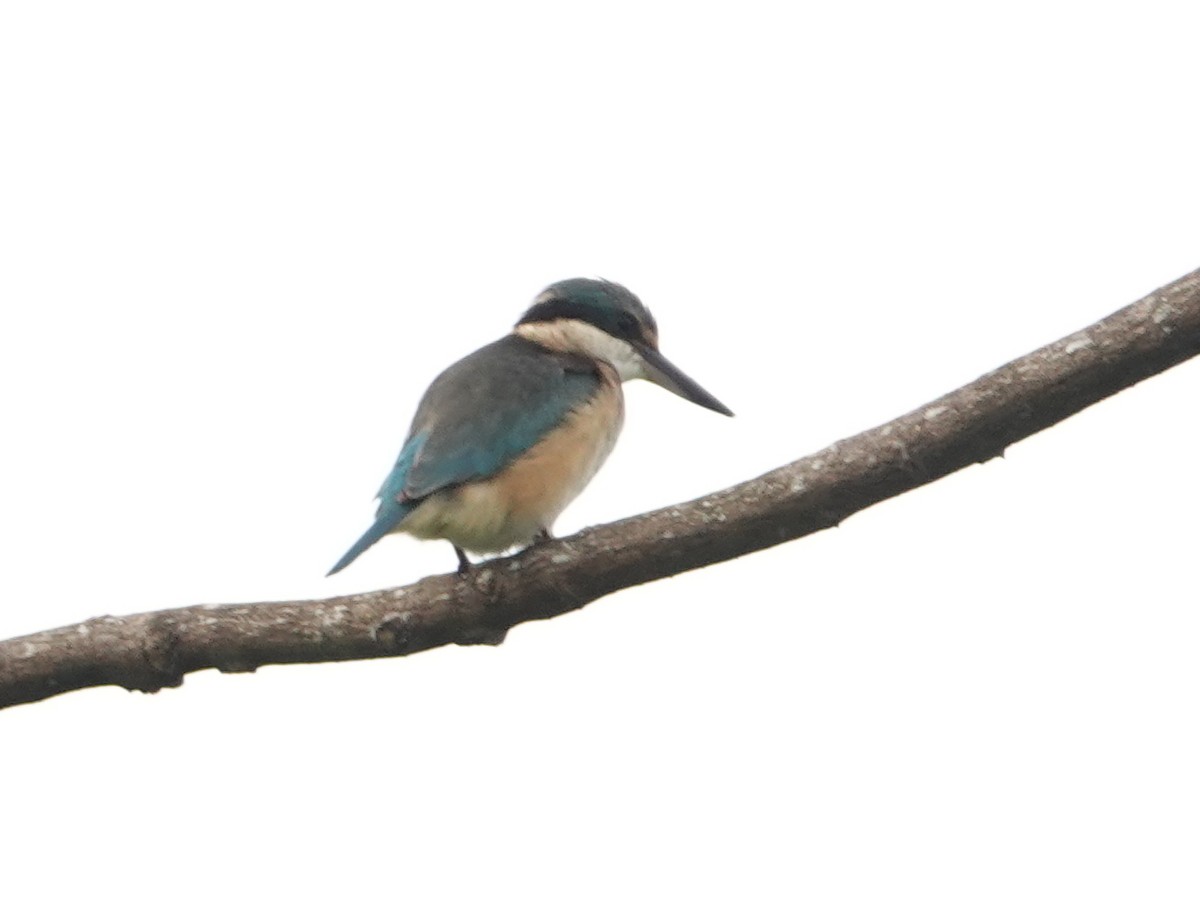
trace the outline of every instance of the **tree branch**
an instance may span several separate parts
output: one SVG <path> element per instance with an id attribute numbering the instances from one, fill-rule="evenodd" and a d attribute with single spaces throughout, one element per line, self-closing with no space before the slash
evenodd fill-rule
<path id="1" fill-rule="evenodd" d="M 186 673 L 208 668 L 245 673 L 265 664 L 304 663 L 406 655 L 446 644 L 499 643 L 514 624 L 569 612 L 609 593 L 760 550 L 835 525 L 859 510 L 1001 453 L 1009 446 L 1112 394 L 1200 353 L 1200 273 L 1199 269 L 1097 323 L 1016 360 L 908 414 L 752 480 L 696 500 L 599 527 L 476 567 L 468 576 L 436 575 L 405 587 L 315 601 L 197 606 L 117 617 L 103 616 L 83 623 L 0 642 L 0 707 L 20 704 L 87 687 L 112 684 L 147 692 L 180 685 Z"/>

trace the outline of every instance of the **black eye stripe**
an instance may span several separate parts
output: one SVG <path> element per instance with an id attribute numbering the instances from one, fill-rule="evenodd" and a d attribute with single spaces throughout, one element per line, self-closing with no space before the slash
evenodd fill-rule
<path id="1" fill-rule="evenodd" d="M 553 299 L 539 304 L 531 309 L 519 320 L 518 325 L 529 323 L 552 321 L 558 319 L 571 319 L 586 322 L 609 334 L 626 339 L 636 339 L 641 337 L 641 330 L 636 317 L 625 311 L 616 312 L 600 310 L 589 304 L 584 304 L 567 300 Z"/>
<path id="2" fill-rule="evenodd" d="M 582 319 L 597 324 L 596 317 L 587 315 L 590 312 L 594 312 L 593 308 L 580 304 L 558 299 L 540 303 L 528 310 L 524 316 L 519 320 L 518 325 L 533 322 L 551 321 L 555 319 L 566 318 Z"/>
<path id="3" fill-rule="evenodd" d="M 618 318 L 618 327 L 624 337 L 633 337 L 640 336 L 641 329 L 637 320 L 633 315 L 627 312 L 622 312 Z"/>

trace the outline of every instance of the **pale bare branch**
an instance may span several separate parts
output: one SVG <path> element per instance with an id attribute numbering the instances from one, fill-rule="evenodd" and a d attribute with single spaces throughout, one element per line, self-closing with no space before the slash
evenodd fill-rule
<path id="1" fill-rule="evenodd" d="M 239 673 L 269 664 L 318 662 L 404 655 L 446 644 L 499 643 L 513 624 L 560 615 L 612 592 L 766 548 L 834 525 L 866 507 L 1002 453 L 1007 446 L 1060 421 L 1089 405 L 1200 353 L 1200 269 L 1091 326 L 1010 363 L 906 415 L 747 482 L 694 501 L 581 532 L 478 567 L 465 577 L 438 575 L 406 587 L 315 601 L 198 606 L 118 617 L 109 616 L 0 643 L 0 707 L 29 702 L 86 687 L 111 684 L 148 692 L 181 684 L 185 673 L 210 668 Z"/>

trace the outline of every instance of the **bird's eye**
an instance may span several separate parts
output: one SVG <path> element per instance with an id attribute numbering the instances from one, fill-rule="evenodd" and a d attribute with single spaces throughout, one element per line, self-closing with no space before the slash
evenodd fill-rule
<path id="1" fill-rule="evenodd" d="M 641 329 L 636 317 L 627 312 L 621 312 L 618 317 L 617 322 L 617 333 L 622 337 L 628 339 L 641 338 Z"/>

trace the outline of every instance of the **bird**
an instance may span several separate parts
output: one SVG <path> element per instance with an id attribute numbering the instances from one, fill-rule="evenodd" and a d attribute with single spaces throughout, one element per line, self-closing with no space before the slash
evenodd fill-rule
<path id="1" fill-rule="evenodd" d="M 488 554 L 549 540 L 554 521 L 595 475 L 613 448 L 624 421 L 623 381 L 642 378 L 702 407 L 731 417 L 733 412 L 661 354 L 656 319 L 638 297 L 622 285 L 604 279 L 576 278 L 555 282 L 538 294 L 509 334 L 454 363 L 433 381 L 420 401 L 399 456 L 379 491 L 376 520 L 327 573 L 337 574 L 389 533 L 402 532 L 424 540 L 445 539 L 454 546 L 460 575 L 472 566 L 465 552 Z"/>

